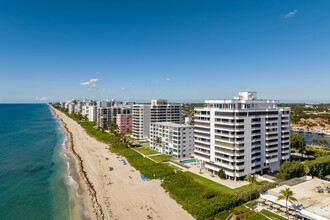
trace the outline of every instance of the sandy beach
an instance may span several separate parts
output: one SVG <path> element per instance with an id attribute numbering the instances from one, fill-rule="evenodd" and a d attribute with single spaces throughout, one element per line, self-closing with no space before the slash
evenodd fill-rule
<path id="1" fill-rule="evenodd" d="M 80 179 L 79 184 L 83 191 L 82 195 L 84 199 L 87 210 L 92 219 L 181 219 L 193 219 L 191 215 L 181 208 L 165 191 L 160 185 L 160 180 L 145 181 L 141 180 L 139 172 L 129 164 L 125 165 L 120 160 L 126 158 L 117 158 L 117 155 L 110 152 L 107 145 L 96 140 L 87 135 L 83 128 L 77 123 L 58 110 L 52 109 L 58 118 L 62 120 L 65 129 L 68 134 L 69 139 L 68 148 L 68 153 L 74 158 Z"/>

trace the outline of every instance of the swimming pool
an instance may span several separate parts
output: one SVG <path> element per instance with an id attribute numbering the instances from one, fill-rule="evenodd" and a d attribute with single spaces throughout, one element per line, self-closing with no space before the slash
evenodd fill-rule
<path id="1" fill-rule="evenodd" d="M 194 160 L 191 160 L 179 161 L 183 164 L 190 163 L 197 162 L 197 160 L 193 159 Z"/>

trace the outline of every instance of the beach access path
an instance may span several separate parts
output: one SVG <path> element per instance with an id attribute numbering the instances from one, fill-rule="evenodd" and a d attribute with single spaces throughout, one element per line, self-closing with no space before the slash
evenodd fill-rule
<path id="1" fill-rule="evenodd" d="M 191 215 L 180 207 L 165 191 L 160 185 L 162 181 L 158 180 L 144 181 L 140 178 L 140 173 L 128 163 L 125 166 L 123 160 L 127 162 L 124 157 L 119 157 L 115 154 L 110 152 L 107 145 L 96 140 L 88 135 L 80 125 L 60 111 L 53 109 L 56 114 L 62 121 L 68 130 L 72 135 L 73 148 L 80 157 L 82 161 L 82 165 L 87 177 L 91 184 L 96 195 L 97 200 L 93 199 L 90 191 L 83 193 L 84 200 L 89 214 L 93 219 L 178 219 L 182 220 L 189 219 L 194 219 Z M 99 205 L 103 215 L 95 215 L 95 207 Z M 83 188 L 90 187 L 82 178 L 78 184 L 83 184 Z"/>

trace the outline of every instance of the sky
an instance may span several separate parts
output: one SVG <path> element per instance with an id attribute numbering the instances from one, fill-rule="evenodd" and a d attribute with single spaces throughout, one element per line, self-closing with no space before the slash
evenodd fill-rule
<path id="1" fill-rule="evenodd" d="M 202 102 L 206 99 L 223 99 L 232 98 L 241 91 L 257 91 L 259 98 L 277 99 L 283 102 L 330 102 L 330 0 L 271 0 L 267 1 L 243 0 L 188 0 L 113 1 L 57 0 L 0 0 L 0 103 L 31 102 L 51 102 L 69 99 L 95 99 L 99 100 L 111 98 L 140 102 L 163 98 L 176 102 Z"/>

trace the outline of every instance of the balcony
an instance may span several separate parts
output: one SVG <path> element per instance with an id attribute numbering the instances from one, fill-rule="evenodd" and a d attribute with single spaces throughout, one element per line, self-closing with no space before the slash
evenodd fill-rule
<path id="1" fill-rule="evenodd" d="M 198 130 L 198 127 L 206 128 L 210 128 L 210 123 L 206 122 L 196 122 L 195 120 L 195 128 L 196 126 Z"/>
<path id="2" fill-rule="evenodd" d="M 194 132 L 194 137 L 198 137 L 203 138 L 210 139 L 210 135 L 199 133 Z"/>
<path id="3" fill-rule="evenodd" d="M 261 161 L 256 161 L 258 162 L 252 162 L 251 164 L 252 168 L 254 166 L 261 165 Z"/>
<path id="4" fill-rule="evenodd" d="M 278 158 L 269 158 L 271 159 L 266 159 L 266 163 L 271 163 L 279 161 L 278 160 Z"/>
<path id="5" fill-rule="evenodd" d="M 194 132 L 197 132 L 206 134 L 210 134 L 210 130 L 209 129 L 205 129 L 197 127 L 195 127 Z"/>

